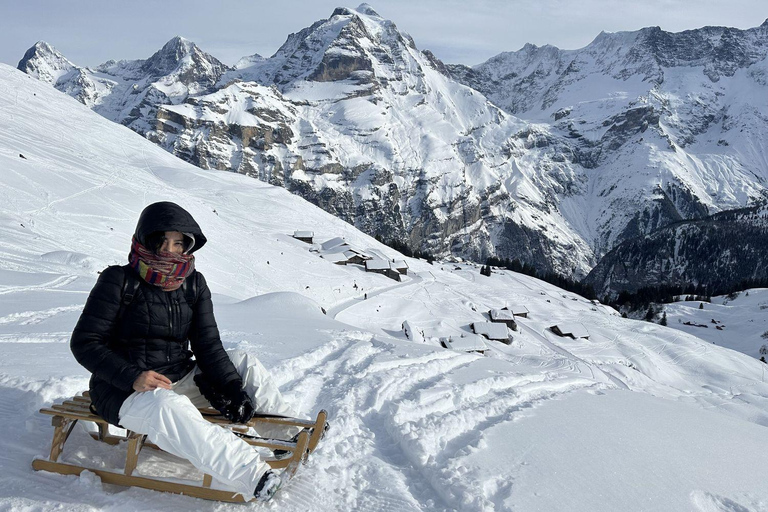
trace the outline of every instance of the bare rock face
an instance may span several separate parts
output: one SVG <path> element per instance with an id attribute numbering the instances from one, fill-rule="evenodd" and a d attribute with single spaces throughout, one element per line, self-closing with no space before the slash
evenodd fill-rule
<path id="1" fill-rule="evenodd" d="M 28 50 L 18 64 L 16 68 L 41 81 L 54 85 L 61 79 L 77 67 L 67 59 L 53 47 L 44 41 L 39 41 Z"/>
<path id="2" fill-rule="evenodd" d="M 740 283 L 764 281 L 768 279 L 768 266 L 765 261 L 768 247 L 768 217 L 763 205 L 723 212 L 697 220 L 685 220 L 665 226 L 649 235 L 628 240 L 610 251 L 586 277 L 585 283 L 593 286 L 600 295 L 611 294 L 615 296 L 623 291 L 635 292 L 642 288 L 682 286 L 693 285 L 703 287 L 710 295 L 718 295 Z"/>

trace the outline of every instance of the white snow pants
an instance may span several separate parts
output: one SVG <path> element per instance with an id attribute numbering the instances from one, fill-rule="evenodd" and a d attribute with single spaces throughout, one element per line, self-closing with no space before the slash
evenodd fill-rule
<path id="1" fill-rule="evenodd" d="M 209 403 L 200 392 L 192 377 L 201 371 L 197 367 L 172 385 L 173 390 L 159 389 L 143 392 L 135 392 L 126 399 L 119 412 L 119 423 L 128 430 L 147 435 L 148 440 L 167 452 L 188 460 L 199 470 L 213 476 L 217 481 L 249 498 L 253 493 L 258 481 L 269 466 L 261 460 L 256 449 L 228 430 L 208 422 L 198 411 L 198 407 L 210 407 Z M 243 380 L 245 391 L 251 396 L 256 411 L 286 415 L 296 417 L 295 412 L 284 400 L 269 373 L 255 357 L 238 350 L 232 350 L 227 352 Z M 274 427 L 270 428 L 266 426 L 258 428 L 258 435 L 266 437 L 286 434 L 286 428 Z"/>

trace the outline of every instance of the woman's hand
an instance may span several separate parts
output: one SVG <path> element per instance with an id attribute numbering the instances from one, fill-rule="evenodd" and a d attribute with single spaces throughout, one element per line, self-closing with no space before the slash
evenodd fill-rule
<path id="1" fill-rule="evenodd" d="M 136 391 L 141 392 L 153 390 L 159 388 L 171 390 L 171 381 L 166 377 L 152 370 L 148 370 L 141 373 L 133 383 L 133 389 Z"/>

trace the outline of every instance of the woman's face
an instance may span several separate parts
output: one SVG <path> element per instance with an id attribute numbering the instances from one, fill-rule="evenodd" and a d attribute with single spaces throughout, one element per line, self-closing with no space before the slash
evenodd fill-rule
<path id="1" fill-rule="evenodd" d="M 177 231 L 166 231 L 163 238 L 160 246 L 158 252 L 168 252 L 178 254 L 182 254 L 184 251 L 184 237 L 182 233 Z"/>

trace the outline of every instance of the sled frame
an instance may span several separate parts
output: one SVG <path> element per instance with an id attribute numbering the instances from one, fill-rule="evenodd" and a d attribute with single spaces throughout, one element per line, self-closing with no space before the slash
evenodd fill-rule
<path id="1" fill-rule="evenodd" d="M 91 411 L 88 391 L 72 398 L 39 410 L 43 414 L 50 415 L 54 432 L 48 459 L 38 458 L 32 461 L 32 468 L 67 475 L 79 475 L 84 471 L 89 471 L 97 475 L 105 483 L 148 489 L 185 495 L 204 499 L 235 503 L 242 503 L 253 500 L 233 491 L 211 489 L 213 476 L 205 474 L 200 484 L 179 482 L 175 479 L 139 476 L 133 474 L 137 466 L 140 452 L 145 447 L 162 451 L 159 447 L 147 441 L 146 436 L 129 430 L 126 436 L 110 435 L 107 421 Z M 310 454 L 314 451 L 325 432 L 327 416 L 326 410 L 321 410 L 314 421 L 274 415 L 258 415 L 246 424 L 233 424 L 213 409 L 208 408 L 199 410 L 208 421 L 243 435 L 242 439 L 250 445 L 272 449 L 286 450 L 292 455 L 284 459 L 264 459 L 274 469 L 281 469 L 284 483 L 292 478 Z M 97 426 L 97 432 L 89 432 L 93 438 L 111 445 L 127 442 L 126 460 L 122 471 L 118 469 L 113 470 L 83 466 L 62 462 L 58 460 L 69 437 L 78 421 L 92 422 Z M 263 438 L 246 434 L 250 427 L 256 427 L 260 422 L 302 428 L 295 441 Z"/>

